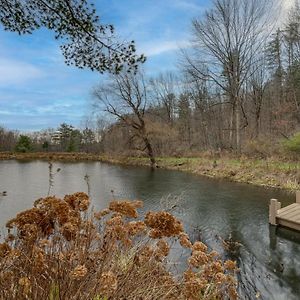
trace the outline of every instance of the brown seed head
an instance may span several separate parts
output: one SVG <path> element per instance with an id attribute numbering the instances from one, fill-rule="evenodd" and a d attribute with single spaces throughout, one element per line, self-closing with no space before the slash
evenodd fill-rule
<path id="1" fill-rule="evenodd" d="M 192 251 L 197 251 L 206 252 L 207 250 L 207 246 L 203 243 L 199 241 L 198 241 L 194 243 L 192 247 Z"/>
<path id="2" fill-rule="evenodd" d="M 137 209 L 136 211 L 137 205 L 138 204 L 134 201 L 112 201 L 111 203 L 110 201 L 109 208 L 110 210 L 121 214 L 124 216 L 132 218 L 137 218 L 138 216 Z"/>
<path id="3" fill-rule="evenodd" d="M 100 291 L 102 295 L 108 296 L 110 295 L 117 289 L 118 283 L 116 275 L 113 272 L 109 271 L 101 274 L 100 281 Z"/>
<path id="4" fill-rule="evenodd" d="M 162 212 L 148 212 L 145 218 L 145 224 L 152 229 L 150 232 L 150 237 L 154 238 L 158 238 L 176 236 L 183 232 L 183 228 L 182 223 L 169 213 L 164 211 L 160 211 Z"/>
<path id="5" fill-rule="evenodd" d="M 64 197 L 64 201 L 68 203 L 74 210 L 85 211 L 87 210 L 90 204 L 89 196 L 85 193 L 81 192 L 78 192 L 71 195 L 67 195 Z"/>
<path id="6" fill-rule="evenodd" d="M 192 248 L 192 244 L 189 239 L 189 236 L 185 233 L 181 233 L 179 236 L 179 241 L 182 247 L 187 248 Z"/>
<path id="7" fill-rule="evenodd" d="M 83 277 L 87 274 L 87 267 L 86 269 L 85 265 L 78 265 L 78 266 L 74 268 L 74 269 L 70 274 L 71 278 L 77 280 L 77 279 L 81 279 Z"/>
<path id="8" fill-rule="evenodd" d="M 237 270 L 236 262 L 237 261 L 227 260 L 224 265 L 227 270 L 232 271 Z"/>

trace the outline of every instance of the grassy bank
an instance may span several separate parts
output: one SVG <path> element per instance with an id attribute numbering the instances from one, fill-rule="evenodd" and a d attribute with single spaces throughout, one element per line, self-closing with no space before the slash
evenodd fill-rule
<path id="1" fill-rule="evenodd" d="M 262 159 L 256 159 L 243 157 L 239 158 L 234 158 L 229 155 L 225 155 L 217 158 L 206 153 L 197 157 L 183 157 L 179 158 L 169 157 L 157 158 L 157 164 L 159 168 L 183 171 L 214 178 L 225 179 L 232 181 L 253 184 L 261 186 L 280 188 L 290 190 L 300 190 L 300 161 L 286 161 L 274 158 Z M 99 161 L 120 164 L 139 166 L 149 166 L 149 162 L 148 158 L 136 157 L 121 157 L 98 155 L 83 153 L 0 153 L 0 160 L 15 159 L 22 160 L 39 159 L 59 161 Z"/>
<path id="2" fill-rule="evenodd" d="M 216 159 L 211 157 L 174 158 L 168 157 L 166 158 L 158 158 L 157 163 L 159 167 L 172 170 L 178 170 L 188 172 L 213 178 L 224 179 L 232 181 L 245 183 L 268 187 L 272 187 L 290 190 L 300 190 L 300 162 L 284 161 L 280 161 L 272 159 L 255 159 L 245 158 L 233 159 L 229 157 L 224 157 Z M 132 165 L 147 165 L 148 163 L 147 159 L 143 158 L 126 158 L 124 163 Z"/>

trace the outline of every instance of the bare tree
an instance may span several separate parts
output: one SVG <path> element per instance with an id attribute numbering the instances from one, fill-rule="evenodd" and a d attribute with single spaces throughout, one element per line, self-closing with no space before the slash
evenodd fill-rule
<path id="1" fill-rule="evenodd" d="M 204 18 L 200 19 L 195 19 L 192 24 L 194 40 L 192 53 L 185 53 L 186 68 L 189 74 L 194 77 L 211 81 L 217 86 L 222 89 L 227 96 L 232 107 L 231 128 L 231 135 L 235 129 L 235 147 L 239 153 L 241 146 L 241 126 L 242 100 L 243 88 L 253 69 L 252 67 L 255 63 L 255 58 L 254 53 L 262 50 L 264 40 L 271 30 L 270 21 L 268 17 L 271 10 L 271 5 L 272 1 L 266 0 L 215 0 L 213 8 L 206 12 Z"/>
<path id="2" fill-rule="evenodd" d="M 251 112 L 253 113 L 254 117 L 254 137 L 257 138 L 260 132 L 260 122 L 261 114 L 264 98 L 265 91 L 267 84 L 268 77 L 266 71 L 266 64 L 263 57 L 261 57 L 261 60 L 258 60 L 256 65 L 253 66 L 253 71 L 248 81 L 248 87 L 247 91 L 253 108 Z"/>
<path id="3" fill-rule="evenodd" d="M 166 118 L 166 121 L 172 125 L 173 121 L 174 121 L 176 100 L 176 83 L 177 79 L 175 75 L 171 72 L 170 72 L 160 74 L 158 77 L 150 79 L 150 83 L 152 92 L 152 96 L 154 100 L 163 110 L 164 116 L 162 116 Z"/>
<path id="4" fill-rule="evenodd" d="M 148 97 L 146 85 L 144 77 L 142 73 L 135 74 L 132 72 L 123 72 L 117 75 L 111 75 L 108 83 L 95 89 L 94 94 L 98 106 L 115 117 L 132 131 L 131 139 L 142 143 L 143 147 L 139 150 L 146 151 L 151 163 L 151 167 L 154 168 L 156 164 L 152 146 L 147 131 L 145 117 Z"/>

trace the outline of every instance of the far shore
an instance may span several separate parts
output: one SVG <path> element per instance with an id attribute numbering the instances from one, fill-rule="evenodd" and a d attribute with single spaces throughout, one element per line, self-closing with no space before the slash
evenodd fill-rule
<path id="1" fill-rule="evenodd" d="M 200 153 L 197 157 L 162 157 L 156 158 L 158 168 L 182 171 L 213 178 L 224 179 L 236 182 L 246 183 L 261 186 L 284 189 L 290 191 L 300 190 L 300 161 L 285 161 L 273 158 L 263 159 L 250 158 L 242 157 L 237 159 L 227 156 L 215 157 L 204 152 L 202 156 Z M 98 161 L 110 163 L 137 166 L 150 166 L 148 158 L 144 157 L 130 157 L 112 156 L 87 153 L 34 152 L 26 153 L 0 152 L 0 160 L 36 160 L 59 161 L 67 161 L 71 162 L 80 161 Z"/>

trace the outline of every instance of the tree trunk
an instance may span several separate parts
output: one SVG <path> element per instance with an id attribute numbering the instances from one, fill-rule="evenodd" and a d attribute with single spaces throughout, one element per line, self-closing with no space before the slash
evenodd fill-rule
<path id="1" fill-rule="evenodd" d="M 230 118 L 230 133 L 229 137 L 230 147 L 231 145 L 232 149 L 234 149 L 233 140 L 234 124 L 234 116 L 236 113 L 236 104 L 233 104 Z"/>
<path id="2" fill-rule="evenodd" d="M 255 118 L 255 138 L 258 138 L 260 131 L 259 120 L 260 122 L 260 116 L 257 112 Z"/>
<path id="3" fill-rule="evenodd" d="M 240 153 L 241 151 L 240 133 L 240 102 L 239 97 L 237 97 L 236 102 L 236 112 L 235 110 L 236 116 L 236 149 L 237 153 Z"/>
<path id="4" fill-rule="evenodd" d="M 149 156 L 150 161 L 150 165 L 153 170 L 156 166 L 156 161 L 154 156 L 152 147 L 150 141 L 149 143 L 149 139 L 146 137 L 143 138 L 144 141 L 148 156 Z"/>

